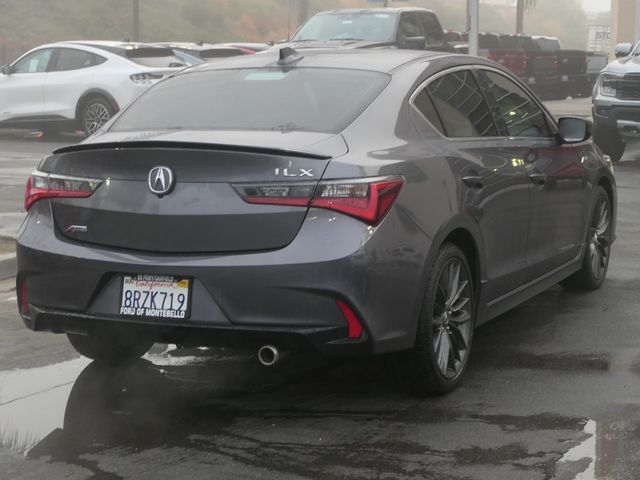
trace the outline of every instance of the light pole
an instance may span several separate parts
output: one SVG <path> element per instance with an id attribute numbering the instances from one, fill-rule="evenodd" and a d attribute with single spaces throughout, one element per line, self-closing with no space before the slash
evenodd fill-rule
<path id="1" fill-rule="evenodd" d="M 635 34 L 633 43 L 637 42 L 640 38 L 640 0 L 636 0 L 635 3 L 635 29 L 634 34 Z"/>
<path id="2" fill-rule="evenodd" d="M 479 0 L 467 0 L 468 35 L 469 47 L 469 54 L 472 55 L 477 56 L 479 52 L 479 43 L 478 39 L 479 27 Z"/>
<path id="3" fill-rule="evenodd" d="M 136 42 L 140 41 L 140 20 L 139 9 L 140 5 L 139 0 L 133 0 L 132 24 L 132 40 Z"/>

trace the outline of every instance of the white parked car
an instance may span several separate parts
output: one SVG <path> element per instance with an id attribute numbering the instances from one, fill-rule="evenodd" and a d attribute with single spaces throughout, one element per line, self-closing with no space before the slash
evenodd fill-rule
<path id="1" fill-rule="evenodd" d="M 113 114 L 125 106 L 158 80 L 186 66 L 169 48 L 136 43 L 101 41 L 75 41 L 49 44 L 32 49 L 14 62 L 1 68 L 0 81 L 0 126 L 35 128 L 45 128 L 55 126 L 74 126 L 92 134 L 111 118 Z"/>

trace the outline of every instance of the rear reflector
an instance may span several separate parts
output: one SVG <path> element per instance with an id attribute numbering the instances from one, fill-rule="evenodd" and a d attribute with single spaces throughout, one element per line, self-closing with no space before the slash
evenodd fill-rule
<path id="1" fill-rule="evenodd" d="M 336 300 L 336 302 L 347 322 L 348 328 L 348 339 L 355 339 L 360 338 L 362 334 L 363 328 L 355 312 L 351 308 L 348 304 L 341 300 Z"/>
<path id="2" fill-rule="evenodd" d="M 27 284 L 25 280 L 23 280 L 20 285 L 20 295 L 19 299 L 20 305 L 20 313 L 23 315 L 29 315 L 29 307 L 27 299 Z"/>
<path id="3" fill-rule="evenodd" d="M 54 175 L 36 171 L 29 178 L 27 182 L 25 194 L 25 209 L 28 211 L 34 203 L 41 199 L 57 197 L 58 198 L 82 198 L 91 196 L 102 182 L 102 180 Z"/>
<path id="4" fill-rule="evenodd" d="M 317 186 L 312 183 L 283 183 L 263 185 L 257 184 L 234 185 L 235 189 L 246 202 L 258 204 L 280 205 L 323 208 L 339 212 L 356 218 L 372 225 L 377 225 L 385 216 L 391 208 L 404 183 L 404 178 L 399 176 L 392 177 L 379 177 L 348 180 L 322 181 Z"/>

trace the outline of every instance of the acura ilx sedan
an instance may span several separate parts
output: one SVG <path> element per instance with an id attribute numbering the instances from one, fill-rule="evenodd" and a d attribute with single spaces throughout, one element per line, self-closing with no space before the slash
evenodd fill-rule
<path id="1" fill-rule="evenodd" d="M 105 361 L 123 361 L 141 356 L 157 341 L 187 345 L 241 345 L 255 348 L 263 365 L 275 365 L 283 351 L 316 351 L 328 357 L 390 353 L 400 379 L 417 394 L 441 394 L 458 386 L 468 364 L 474 328 L 559 282 L 570 289 L 597 289 L 604 281 L 615 231 L 616 189 L 610 162 L 589 141 L 590 123 L 580 118 L 561 118 L 557 123 L 533 94 L 506 70 L 483 58 L 434 52 L 386 50 L 304 51 L 286 48 L 190 68 L 163 81 L 147 91 L 94 136 L 77 145 L 60 149 L 44 159 L 26 183 L 27 217 L 19 233 L 17 289 L 20 314 L 29 329 L 67 334 L 74 347 L 83 355 Z"/>

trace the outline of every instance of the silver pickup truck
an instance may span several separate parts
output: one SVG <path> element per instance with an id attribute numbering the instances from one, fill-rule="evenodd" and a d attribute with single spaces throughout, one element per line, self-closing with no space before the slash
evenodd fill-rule
<path id="1" fill-rule="evenodd" d="M 611 157 L 612 161 L 618 161 L 624 153 L 626 145 L 640 139 L 640 41 L 634 46 L 629 43 L 618 44 L 615 50 L 616 60 L 608 64 L 601 72 L 594 88 L 592 100 L 593 120 L 593 139 L 603 152 Z"/>

